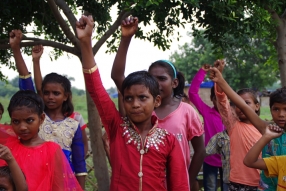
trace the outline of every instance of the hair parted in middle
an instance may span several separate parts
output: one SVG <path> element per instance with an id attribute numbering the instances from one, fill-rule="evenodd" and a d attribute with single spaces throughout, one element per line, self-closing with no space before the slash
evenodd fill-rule
<path id="1" fill-rule="evenodd" d="M 64 116 L 70 116 L 74 111 L 74 107 L 72 103 L 72 97 L 71 84 L 70 80 L 66 77 L 58 74 L 56 73 L 50 73 L 45 76 L 42 83 L 42 93 L 46 84 L 51 83 L 56 83 L 61 84 L 64 90 L 64 92 L 67 96 L 67 100 L 63 102 L 62 108 L 62 112 Z"/>

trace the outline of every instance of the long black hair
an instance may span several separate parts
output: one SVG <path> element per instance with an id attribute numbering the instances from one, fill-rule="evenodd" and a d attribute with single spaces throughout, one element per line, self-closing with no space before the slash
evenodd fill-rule
<path id="1" fill-rule="evenodd" d="M 46 75 L 42 83 L 42 92 L 43 92 L 45 85 L 49 83 L 56 83 L 61 84 L 64 90 L 64 92 L 67 96 L 67 100 L 63 102 L 62 107 L 62 112 L 64 116 L 70 116 L 74 111 L 74 107 L 72 103 L 72 98 L 71 83 L 69 79 L 67 79 L 67 77 L 60 75 L 56 73 L 51 73 L 47 75 Z"/>

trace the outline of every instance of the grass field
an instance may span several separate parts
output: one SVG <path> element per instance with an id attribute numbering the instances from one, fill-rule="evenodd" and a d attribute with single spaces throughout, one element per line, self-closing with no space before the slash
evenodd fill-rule
<path id="1" fill-rule="evenodd" d="M 81 95 L 83 96 L 73 96 L 74 110 L 80 113 L 83 117 L 86 123 L 88 118 L 87 111 L 86 99 L 85 95 Z M 2 118 L 1 123 L 5 123 L 5 122 L 9 123 L 10 121 L 9 115 L 8 114 L 7 109 L 10 99 L 11 98 L 4 97 L 0 97 L 0 101 L 4 107 L 5 111 Z M 265 120 L 265 119 L 270 120 L 272 119 L 269 107 L 261 107 L 261 110 L 260 117 Z M 117 98 L 113 100 L 115 104 L 116 106 L 117 104 Z"/>
<path id="2" fill-rule="evenodd" d="M 83 117 L 86 123 L 88 120 L 87 108 L 86 101 L 86 96 L 84 95 L 80 96 L 73 96 L 73 98 L 74 110 L 80 113 Z M 2 117 L 1 123 L 8 123 L 10 122 L 10 118 L 8 114 L 7 109 L 10 99 L 11 98 L 5 97 L 0 97 L 0 101 L 2 104 L 4 108 L 4 113 Z M 114 102 L 117 106 L 117 98 L 112 100 L 114 101 Z"/>

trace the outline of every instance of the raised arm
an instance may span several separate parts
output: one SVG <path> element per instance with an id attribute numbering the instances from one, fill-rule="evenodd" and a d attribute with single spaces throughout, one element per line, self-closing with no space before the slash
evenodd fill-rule
<path id="1" fill-rule="evenodd" d="M 6 161 L 10 170 L 13 180 L 14 183 L 17 191 L 27 191 L 28 189 L 28 187 L 23 173 L 15 159 L 12 154 L 8 147 L 4 146 L 5 145 L 0 145 L 0 158 Z"/>
<path id="2" fill-rule="evenodd" d="M 37 93 L 41 96 L 42 96 L 41 86 L 42 84 L 42 76 L 40 66 L 40 60 L 41 56 L 43 53 L 43 46 L 41 45 L 37 45 L 33 47 L 32 52 L 33 63 L 34 75 L 34 80 L 36 88 Z"/>
<path id="3" fill-rule="evenodd" d="M 128 17 L 122 21 L 121 26 L 121 30 L 122 32 L 120 44 L 114 61 L 111 73 L 111 77 L 115 83 L 118 89 L 121 91 L 122 82 L 124 81 L 125 77 L 124 75 L 126 62 L 126 57 L 129 45 L 133 35 L 135 34 L 138 28 L 138 18 L 136 17 Z"/>
<path id="4" fill-rule="evenodd" d="M 21 30 L 12 30 L 9 35 L 10 36 L 9 41 L 14 57 L 16 63 L 16 67 L 18 72 L 20 76 L 28 76 L 29 74 L 29 72 L 27 68 L 21 53 L 20 48 L 20 44 L 23 36 Z"/>
<path id="5" fill-rule="evenodd" d="M 267 126 L 266 122 L 261 119 L 260 118 L 247 104 L 236 92 L 232 90 L 232 89 L 225 80 L 222 75 L 220 71 L 215 67 L 214 67 L 209 70 L 211 70 L 210 77 L 217 85 L 216 88 L 217 88 L 216 91 L 221 93 L 224 92 L 227 96 L 235 105 L 237 107 L 241 110 L 254 126 L 259 130 L 261 134 L 264 134 L 265 128 Z"/>
<path id="6" fill-rule="evenodd" d="M 206 105 L 200 97 L 199 94 L 199 90 L 200 86 L 204 79 L 204 78 L 210 67 L 210 65 L 206 64 L 204 64 L 199 70 L 194 77 L 191 83 L 188 94 L 189 94 L 189 98 L 192 103 L 193 103 L 200 113 L 202 116 L 204 112 L 206 107 L 210 107 Z"/>
<path id="7" fill-rule="evenodd" d="M 90 69 L 97 65 L 96 64 L 94 58 L 94 56 L 92 50 L 92 43 L 91 38 L 94 24 L 92 16 L 87 16 L 83 15 L 80 19 L 80 20 L 76 22 L 77 32 L 78 38 L 80 42 L 81 54 L 82 60 L 82 64 L 84 69 Z"/>
<path id="8" fill-rule="evenodd" d="M 103 124 L 109 136 L 111 142 L 114 140 L 116 133 L 112 133 L 118 129 L 119 125 L 122 121 L 118 112 L 113 102 L 107 93 L 105 89 L 102 84 L 97 66 L 95 62 L 94 57 L 92 50 L 92 45 L 91 39 L 93 28 L 94 23 L 92 17 L 93 16 L 82 16 L 80 20 L 76 24 L 77 33 L 80 44 L 82 56 L 82 60 L 83 70 L 86 86 L 86 88 L 94 102 L 96 106 L 100 116 Z"/>
<path id="9" fill-rule="evenodd" d="M 126 114 L 123 103 L 123 97 L 120 91 L 118 89 L 118 110 L 122 117 L 125 117 L 126 115 Z"/>
<path id="10" fill-rule="evenodd" d="M 263 159 L 258 159 L 259 156 L 262 150 L 265 146 L 268 143 L 273 139 L 278 137 L 282 135 L 283 131 L 282 129 L 275 125 L 270 124 L 265 130 L 265 132 L 261 138 L 258 141 L 249 151 L 245 157 L 243 162 L 244 162 L 245 165 L 251 168 L 253 168 L 263 170 L 267 170 L 267 168 L 266 164 Z"/>

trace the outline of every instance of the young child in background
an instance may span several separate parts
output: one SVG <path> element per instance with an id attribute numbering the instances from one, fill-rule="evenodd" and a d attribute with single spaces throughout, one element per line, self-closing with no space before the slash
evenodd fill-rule
<path id="1" fill-rule="evenodd" d="M 82 132 L 77 121 L 69 117 L 73 113 L 74 109 L 71 100 L 71 82 L 65 77 L 55 73 L 46 74 L 41 87 L 42 97 L 45 104 L 45 112 L 46 116 L 39 130 L 39 135 L 43 140 L 56 142 L 60 145 L 76 175 L 76 177 L 84 190 L 85 185 L 85 177 L 87 174 L 84 151 L 84 148 L 82 136 Z M 22 37 L 22 32 L 19 30 L 13 30 L 10 34 L 10 44 L 15 60 L 17 69 L 19 73 L 19 85 L 21 90 L 30 90 L 35 91 L 31 77 L 20 51 L 20 44 Z"/>
<path id="2" fill-rule="evenodd" d="M 34 73 L 34 79 L 35 85 L 37 92 L 40 96 L 43 96 L 42 91 L 42 80 L 43 82 L 40 66 L 40 59 L 43 53 L 43 46 L 41 45 L 37 45 L 33 47 L 32 52 L 33 63 Z M 69 117 L 74 119 L 79 122 L 80 127 L 82 132 L 82 136 L 84 145 L 84 150 L 85 156 L 86 156 L 88 149 L 88 140 L 87 135 L 85 129 L 87 127 L 81 114 L 77 112 L 73 112 Z"/>
<path id="3" fill-rule="evenodd" d="M 269 122 L 263 120 L 255 113 L 249 107 L 249 102 L 246 102 L 239 97 L 225 82 L 223 87 L 225 92 L 231 101 L 236 105 L 236 109 L 242 114 L 244 114 L 259 131 L 262 134 L 264 134 L 265 129 Z M 284 87 L 278 89 L 270 94 L 269 102 L 270 106 L 270 110 L 274 123 L 281 128 L 285 129 L 286 119 L 286 88 Z M 273 156 L 286 155 L 286 149 L 285 145 L 286 139 L 286 133 L 281 136 L 272 140 L 263 148 L 262 153 L 262 158 Z M 277 186 L 277 178 L 273 177 L 266 178 L 263 171 L 260 176 L 261 177 L 260 182 L 259 188 L 263 190 L 275 190 Z"/>
<path id="4" fill-rule="evenodd" d="M 0 159 L 4 160 L 7 164 L 7 166 L 0 166 L 0 190 L 3 191 L 27 191 L 28 187 L 26 182 L 25 177 L 19 166 L 17 162 L 11 153 L 11 152 L 8 147 L 5 146 L 0 144 Z"/>
<path id="5" fill-rule="evenodd" d="M 165 130 L 158 127 L 158 122 L 156 117 L 152 115 L 153 110 L 159 106 L 161 102 L 159 91 L 159 86 L 155 79 L 149 74 L 143 71 L 132 73 L 123 82 L 121 91 L 123 98 L 123 103 L 127 118 L 122 118 L 103 86 L 100 77 L 98 69 L 92 52 L 91 39 L 94 23 L 91 16 L 82 16 L 76 25 L 77 33 L 81 48 L 83 69 L 87 90 L 90 94 L 97 108 L 103 124 L 106 130 L 110 143 L 110 161 L 112 169 L 111 183 L 110 190 L 115 190 L 164 191 L 168 190 L 173 191 L 189 191 L 187 175 L 183 161 L 183 156 L 178 142 L 174 136 L 170 134 Z"/>
<path id="6" fill-rule="evenodd" d="M 222 118 L 224 124 L 230 138 L 230 176 L 229 178 L 230 182 L 229 186 L 229 190 L 250 190 L 256 191 L 258 187 L 260 178 L 259 174 L 259 170 L 252 169 L 247 167 L 243 164 L 243 160 L 246 154 L 250 149 L 258 140 L 262 136 L 259 132 L 254 126 L 250 118 L 243 114 L 241 110 L 236 106 L 236 111 L 237 117 L 233 115 L 230 105 L 228 101 L 228 97 L 237 106 L 237 100 L 234 100 L 230 95 L 230 90 L 234 94 L 238 95 L 240 102 L 243 102 L 244 104 L 253 115 L 258 115 L 260 111 L 260 106 L 255 94 L 256 93 L 249 89 L 243 89 L 238 91 L 237 94 L 228 86 L 227 82 L 223 78 L 221 72 L 222 72 L 225 64 L 223 60 L 215 62 L 215 67 L 211 68 L 210 78 L 215 82 L 215 90 L 217 101 L 217 106 Z M 229 89 L 224 88 L 227 86 L 229 87 Z"/>
<path id="7" fill-rule="evenodd" d="M 220 115 L 218 111 L 216 101 L 216 97 L 214 91 L 214 87 L 211 88 L 211 92 L 210 99 L 215 106 L 211 107 L 204 103 L 202 99 L 199 95 L 199 90 L 200 86 L 204 79 L 206 74 L 211 66 L 207 64 L 204 64 L 194 77 L 191 83 L 189 90 L 189 96 L 190 100 L 197 109 L 202 116 L 204 120 L 205 142 L 205 146 L 207 145 L 211 137 L 220 132 L 224 131 L 224 126 Z M 218 171 L 220 174 L 220 179 L 223 190 L 225 191 L 229 190 L 227 184 L 224 184 L 223 179 L 222 166 L 221 157 L 217 154 L 213 154 L 215 155 L 208 156 L 204 159 L 203 168 L 203 177 L 204 191 L 217 191 L 217 185 Z"/>
<path id="8" fill-rule="evenodd" d="M 274 124 L 270 124 L 266 129 L 265 132 L 257 143 L 251 148 L 247 154 L 244 159 L 244 164 L 249 167 L 252 168 L 263 170 L 265 175 L 269 177 L 278 177 L 277 189 L 275 190 L 280 191 L 281 191 L 286 189 L 286 174 L 285 170 L 286 164 L 286 156 L 274 156 L 266 158 L 260 159 L 259 156 L 263 148 L 272 140 L 282 135 L 284 131 L 281 128 Z"/>
<path id="9" fill-rule="evenodd" d="M 38 134 L 40 125 L 44 122 L 45 115 L 43 112 L 44 108 L 44 103 L 40 96 L 32 91 L 29 90 L 25 91 L 19 91 L 12 96 L 8 108 L 9 115 L 11 119 L 11 126 L 0 125 L 0 143 L 8 147 L 16 161 L 19 165 L 25 176 L 28 187 L 28 190 L 34 191 L 69 190 L 82 190 L 71 169 L 69 164 L 60 147 L 58 144 L 51 142 L 46 142 L 40 138 Z M 2 155 L 8 152 L 7 148 L 2 148 L 1 157 L 4 157 Z M 23 184 L 23 177 L 21 178 L 19 171 L 17 177 L 21 179 Z M 2 161 L 1 162 L 0 166 L 4 166 L 6 162 Z M 10 168 L 9 158 L 5 158 Z M 12 174 L 14 182 L 16 177 Z"/>
<path id="10" fill-rule="evenodd" d="M 169 132 L 175 135 L 179 142 L 184 156 L 185 168 L 188 172 L 191 188 L 201 167 L 203 161 L 205 150 L 203 143 L 203 130 L 200 118 L 192 106 L 181 101 L 185 84 L 185 80 L 182 73 L 178 72 L 172 63 L 166 60 L 158 60 L 150 65 L 148 72 L 158 81 L 159 85 L 160 95 L 162 99 L 161 105 L 157 107 L 153 113 L 158 119 L 158 123 L 161 128 L 165 128 Z M 119 90 L 121 91 L 122 83 L 125 78 L 124 74 L 126 61 L 126 56 L 131 39 L 138 29 L 138 18 L 129 17 L 122 21 L 121 28 L 122 33 L 121 40 L 116 57 L 115 58 L 112 70 L 111 76 Z M 190 152 L 189 141 L 190 140 L 195 151 L 191 162 L 190 158 Z"/>
<path id="11" fill-rule="evenodd" d="M 208 143 L 206 147 L 206 152 L 207 156 L 215 154 L 219 154 L 221 158 L 222 164 L 223 176 L 221 176 L 221 178 L 223 181 L 223 186 L 224 184 L 223 190 L 227 190 L 229 182 L 230 166 L 229 160 L 230 156 L 230 140 L 228 135 L 227 130 L 225 130 L 219 133 L 218 133 L 211 138 Z"/>

